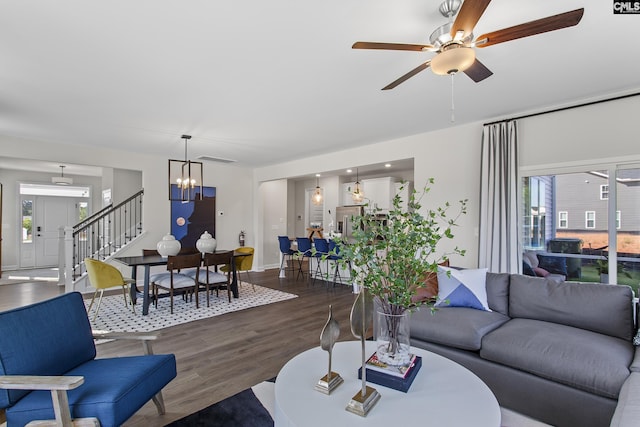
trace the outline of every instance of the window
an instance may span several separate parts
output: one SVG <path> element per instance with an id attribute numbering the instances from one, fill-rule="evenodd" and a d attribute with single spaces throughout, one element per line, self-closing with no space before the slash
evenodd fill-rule
<path id="1" fill-rule="evenodd" d="M 596 215 L 595 211 L 586 211 L 585 214 L 585 228 L 590 229 L 594 229 L 596 225 L 595 226 L 596 219 Z"/>
<path id="2" fill-rule="evenodd" d="M 568 281 L 597 282 L 601 281 L 598 261 L 609 259 L 610 264 L 608 283 L 628 285 L 637 293 L 640 282 L 640 164 L 629 164 L 611 165 L 598 169 L 588 166 L 581 170 L 562 173 L 523 176 L 521 206 L 522 246 L 526 249 L 572 254 L 566 258 Z M 547 215 L 546 233 L 536 232 L 534 216 L 543 212 Z M 540 189 L 540 183 L 545 183 L 543 198 Z M 536 234 L 540 240 L 533 246 Z M 625 212 L 625 220 L 622 224 L 622 212 Z M 569 224 L 569 211 L 573 215 Z M 545 209 L 540 209 L 543 202 Z M 538 225 L 543 225 L 539 220 Z"/>
<path id="3" fill-rule="evenodd" d="M 32 218 L 33 220 L 33 200 L 22 200 L 22 235 L 21 239 L 23 243 L 32 243 L 33 241 Z"/>
<path id="4" fill-rule="evenodd" d="M 564 229 L 568 228 L 568 212 L 564 211 L 560 211 L 559 213 L 558 220 L 558 228 L 560 228 Z"/>
<path id="5" fill-rule="evenodd" d="M 524 233 L 524 244 L 526 248 L 537 249 L 544 248 L 547 237 L 546 217 L 547 191 L 547 185 L 551 186 L 551 177 L 527 177 L 524 183 L 524 205 L 525 217 L 523 222 L 525 226 Z"/>

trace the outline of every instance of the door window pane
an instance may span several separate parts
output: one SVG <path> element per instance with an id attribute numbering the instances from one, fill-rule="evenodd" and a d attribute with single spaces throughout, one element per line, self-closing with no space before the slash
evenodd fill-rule
<path id="1" fill-rule="evenodd" d="M 22 231 L 21 235 L 22 237 L 22 243 L 32 243 L 33 239 L 33 200 L 22 200 L 22 213 L 21 217 Z"/>

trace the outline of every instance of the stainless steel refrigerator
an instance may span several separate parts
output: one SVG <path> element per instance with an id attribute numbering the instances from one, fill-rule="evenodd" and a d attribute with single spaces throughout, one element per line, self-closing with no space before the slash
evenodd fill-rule
<path id="1" fill-rule="evenodd" d="M 364 211 L 364 207 L 359 205 L 355 205 L 351 206 L 344 206 L 336 208 L 336 213 L 337 231 L 342 234 L 346 241 L 350 241 L 352 234 L 354 226 L 352 219 L 355 215 L 356 216 L 362 215 Z"/>

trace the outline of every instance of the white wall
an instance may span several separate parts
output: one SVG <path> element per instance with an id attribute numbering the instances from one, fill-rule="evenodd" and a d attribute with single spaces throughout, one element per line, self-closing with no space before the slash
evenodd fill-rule
<path id="1" fill-rule="evenodd" d="M 20 204 L 16 203 L 20 198 L 19 183 L 26 183 L 51 184 L 51 177 L 56 174 L 19 170 L 0 169 L 0 181 L 3 185 L 2 239 L 2 269 L 7 270 L 19 268 L 19 255 L 21 212 Z M 92 209 L 101 207 L 101 178 L 92 176 L 66 175 L 73 178 L 75 185 L 89 186 L 91 190 L 91 202 Z"/>
<path id="2" fill-rule="evenodd" d="M 480 166 L 479 162 L 482 131 L 482 123 L 478 123 L 446 129 L 442 131 L 427 133 L 352 149 L 256 169 L 253 177 L 257 182 L 303 175 L 316 170 L 318 164 L 331 165 L 332 170 L 346 169 L 358 166 L 410 158 L 414 158 L 414 186 L 420 190 L 431 176 L 437 180 L 427 200 L 432 201 L 431 207 L 441 206 L 447 201 L 453 203 L 461 199 L 469 199 L 468 214 L 459 221 L 460 227 L 454 242 L 441 248 L 449 252 L 456 244 L 467 251 L 467 255 L 463 258 L 453 260 L 454 265 L 472 267 L 477 265 L 477 237 L 479 180 Z M 267 257 L 279 250 L 275 239 L 270 242 L 266 240 L 263 249 Z M 295 201 L 288 202 L 299 204 L 297 191 Z M 301 187 L 311 187 L 310 181 Z M 443 153 L 454 153 L 449 156 Z M 357 159 L 356 165 L 353 159 Z"/>
<path id="3" fill-rule="evenodd" d="M 264 180 L 301 176 L 316 170 L 318 164 L 330 165 L 333 170 L 414 157 L 415 189 L 420 190 L 431 176 L 436 179 L 428 200 L 432 201 L 431 207 L 441 206 L 446 202 L 454 203 L 462 199 L 468 199 L 468 214 L 459 221 L 460 228 L 454 230 L 455 240 L 441 249 L 449 250 L 455 245 L 467 250 L 466 257 L 452 258 L 453 265 L 468 267 L 477 267 L 478 249 L 480 156 L 483 123 L 478 122 L 442 130 L 374 144 L 367 146 L 255 169 L 254 185 Z M 636 122 L 640 113 L 640 97 L 637 96 L 519 120 L 519 160 L 521 168 L 538 170 L 576 167 L 588 164 L 601 164 L 605 162 L 640 162 L 640 144 Z M 268 252 L 277 251 L 277 242 L 266 242 L 263 251 Z"/>
<path id="4" fill-rule="evenodd" d="M 155 248 L 156 243 L 169 231 L 170 213 L 170 205 L 167 192 L 167 159 L 152 153 L 137 153 L 120 151 L 102 147 L 76 146 L 65 144 L 27 140 L 4 136 L 0 136 L 0 153 L 10 153 L 14 157 L 64 163 L 84 164 L 119 169 L 138 170 L 142 172 L 142 184 L 145 191 L 144 198 L 143 221 L 146 232 L 141 240 L 124 252 L 124 255 L 138 255 L 142 248 Z M 224 211 L 226 215 L 216 218 L 216 237 L 218 241 L 218 247 L 232 249 L 238 246 L 238 234 L 242 228 L 247 231 L 247 246 L 254 246 L 256 239 L 253 217 L 254 205 L 253 199 L 252 174 L 250 169 L 212 162 L 204 162 L 204 185 L 217 187 L 216 209 Z M 4 213 L 17 209 L 15 196 L 10 198 L 6 191 L 3 203 L 3 231 L 10 226 Z M 3 265 L 5 265 L 4 258 L 15 249 L 12 242 L 3 239 Z"/>
<path id="5" fill-rule="evenodd" d="M 372 144 L 367 146 L 254 169 L 205 162 L 205 185 L 218 187 L 217 210 L 225 210 L 225 216 L 217 218 L 217 237 L 221 248 L 237 247 L 237 235 L 241 229 L 247 230 L 247 245 L 256 247 L 255 268 L 277 265 L 278 249 L 276 235 L 295 232 L 290 221 L 295 188 L 287 183 L 287 178 L 303 176 L 316 171 L 318 164 L 328 165 L 335 170 L 382 162 L 414 158 L 415 189 L 420 189 L 432 176 L 436 181 L 429 198 L 432 207 L 469 198 L 468 213 L 461 221 L 453 243 L 468 251 L 466 257 L 452 260 L 455 265 L 470 267 L 477 266 L 480 154 L 483 123 L 477 122 L 433 132 Z M 640 108 L 640 97 L 635 97 L 519 120 L 520 163 L 523 168 L 566 167 L 579 164 L 596 163 L 606 160 L 621 161 L 640 161 L 636 122 Z M 166 158 L 155 155 L 124 152 L 106 149 L 29 141 L 0 136 L 0 151 L 21 158 L 94 165 L 142 171 L 145 198 L 144 221 L 147 232 L 142 243 L 131 249 L 131 253 L 139 253 L 141 247 L 153 247 L 168 228 L 169 208 L 166 191 Z M 16 209 L 5 190 L 4 209 Z M 13 249 L 3 242 L 3 255 Z M 3 230 L 7 226 L 3 216 Z"/>

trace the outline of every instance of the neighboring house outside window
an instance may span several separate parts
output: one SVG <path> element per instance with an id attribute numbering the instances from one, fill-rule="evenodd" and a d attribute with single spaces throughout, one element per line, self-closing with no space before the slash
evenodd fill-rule
<path id="1" fill-rule="evenodd" d="M 603 184 L 604 185 L 600 185 L 600 200 L 608 200 L 609 196 L 609 185 Z"/>
<path id="2" fill-rule="evenodd" d="M 596 226 L 596 215 L 595 211 L 586 211 L 585 214 L 585 228 L 590 229 L 594 229 Z"/>
<path id="3" fill-rule="evenodd" d="M 621 227 L 621 211 L 617 210 L 619 211 L 616 211 L 616 229 L 620 229 Z"/>
<path id="4" fill-rule="evenodd" d="M 557 214 L 559 214 L 558 221 L 558 228 L 564 229 L 568 228 L 568 212 L 566 211 L 561 211 Z"/>

